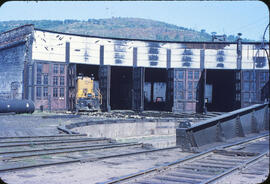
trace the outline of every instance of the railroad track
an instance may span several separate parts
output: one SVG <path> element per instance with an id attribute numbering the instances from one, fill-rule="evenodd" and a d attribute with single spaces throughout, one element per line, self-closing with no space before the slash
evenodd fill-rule
<path id="1" fill-rule="evenodd" d="M 98 184 L 132 183 L 133 184 L 166 184 L 181 183 L 185 184 L 200 183 L 211 183 L 233 172 L 259 160 L 266 156 L 268 154 L 269 158 L 269 133 L 258 136 L 234 143 L 210 149 L 201 153 L 194 154 L 178 160 L 157 167 L 151 168 L 135 173 L 104 182 Z M 257 150 L 262 150 L 259 152 L 255 151 Z"/>
<path id="2" fill-rule="evenodd" d="M 29 168 L 47 166 L 80 162 L 88 162 L 110 158 L 128 156 L 172 149 L 176 149 L 179 147 L 174 147 L 162 149 L 157 149 L 146 147 L 141 143 L 132 142 L 126 143 L 117 143 L 111 139 L 101 138 L 87 138 L 86 135 L 79 135 L 75 136 L 64 136 L 20 137 L 0 137 L 0 172 L 10 171 Z"/>

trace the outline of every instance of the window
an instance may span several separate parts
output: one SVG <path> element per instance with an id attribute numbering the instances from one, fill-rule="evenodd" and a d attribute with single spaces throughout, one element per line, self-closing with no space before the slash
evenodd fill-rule
<path id="1" fill-rule="evenodd" d="M 253 81 L 251 84 L 251 91 L 256 91 L 256 83 Z"/>
<path id="2" fill-rule="evenodd" d="M 251 99 L 251 101 L 255 102 L 256 100 L 256 94 L 254 93 L 250 93 Z"/>
<path id="3" fill-rule="evenodd" d="M 250 72 L 250 80 L 254 81 L 255 79 L 255 77 L 253 76 L 255 76 L 253 72 Z"/>
<path id="4" fill-rule="evenodd" d="M 43 90 L 43 97 L 48 97 L 48 87 L 44 87 Z"/>
<path id="5" fill-rule="evenodd" d="M 188 71 L 188 79 L 193 79 L 193 71 Z"/>
<path id="6" fill-rule="evenodd" d="M 179 99 L 184 99 L 184 93 L 185 92 L 181 91 L 177 94 L 179 95 Z"/>
<path id="7" fill-rule="evenodd" d="M 250 80 L 249 79 L 249 71 L 244 71 L 243 74 L 243 79 L 246 81 Z"/>
<path id="8" fill-rule="evenodd" d="M 241 88 L 240 83 L 238 82 L 234 85 L 236 85 L 236 91 L 239 91 Z"/>
<path id="9" fill-rule="evenodd" d="M 43 83 L 44 85 L 48 85 L 48 74 L 44 74 L 43 79 Z"/>
<path id="10" fill-rule="evenodd" d="M 184 87 L 183 82 L 184 81 L 180 81 L 176 83 L 178 83 L 178 88 L 179 90 L 183 90 Z"/>
<path id="11" fill-rule="evenodd" d="M 266 73 L 262 72 L 260 74 L 260 79 L 261 81 L 265 81 L 266 79 Z"/>
<path id="12" fill-rule="evenodd" d="M 43 64 L 39 63 L 37 65 L 37 73 L 42 73 Z"/>
<path id="13" fill-rule="evenodd" d="M 53 72 L 54 74 L 58 74 L 58 64 L 54 64 L 53 67 Z"/>
<path id="14" fill-rule="evenodd" d="M 198 82 L 196 81 L 194 81 L 194 88 L 197 89 Z"/>
<path id="15" fill-rule="evenodd" d="M 188 83 L 188 89 L 191 90 L 193 89 L 192 82 L 190 80 Z"/>
<path id="16" fill-rule="evenodd" d="M 37 87 L 36 90 L 36 96 L 37 98 L 41 98 L 41 87 Z"/>
<path id="17" fill-rule="evenodd" d="M 60 76 L 60 85 L 65 85 L 65 81 L 63 80 L 65 80 L 64 76 Z"/>
<path id="18" fill-rule="evenodd" d="M 64 88 L 60 88 L 60 97 L 64 97 Z"/>
<path id="19" fill-rule="evenodd" d="M 41 73 L 37 73 L 37 77 L 36 82 L 37 84 L 41 84 Z"/>
<path id="20" fill-rule="evenodd" d="M 58 97 L 58 88 L 53 88 L 53 97 Z"/>
<path id="21" fill-rule="evenodd" d="M 191 91 L 189 91 L 188 94 L 188 100 L 192 100 L 193 99 L 193 95 Z"/>
<path id="22" fill-rule="evenodd" d="M 53 85 L 55 85 L 53 86 L 58 85 L 58 77 L 57 76 L 53 76 Z"/>
<path id="23" fill-rule="evenodd" d="M 245 102 L 248 102 L 249 100 L 249 93 L 244 93 L 243 96 Z"/>
<path id="24" fill-rule="evenodd" d="M 236 101 L 240 101 L 241 100 L 241 96 L 240 93 L 237 93 L 236 95 L 236 99 L 235 97 Z"/>
<path id="25" fill-rule="evenodd" d="M 250 90 L 249 86 L 249 82 L 244 82 L 243 85 L 244 83 L 243 89 L 244 87 L 244 91 L 249 91 Z"/>
<path id="26" fill-rule="evenodd" d="M 199 71 L 195 71 L 194 73 L 194 77 L 195 79 L 199 79 Z"/>
<path id="27" fill-rule="evenodd" d="M 179 71 L 179 79 L 183 79 L 184 77 L 184 71 L 180 70 L 182 71 Z"/>
<path id="28" fill-rule="evenodd" d="M 65 67 L 62 63 L 60 66 L 60 74 L 64 74 L 64 69 Z"/>

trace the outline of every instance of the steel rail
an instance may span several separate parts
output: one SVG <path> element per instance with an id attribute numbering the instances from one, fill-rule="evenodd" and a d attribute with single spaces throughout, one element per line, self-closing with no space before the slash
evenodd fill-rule
<path id="1" fill-rule="evenodd" d="M 207 180 L 200 183 L 201 184 L 207 184 L 217 180 L 237 170 L 242 168 L 251 163 L 259 159 L 269 153 L 269 151 L 267 151 L 265 152 L 261 154 L 260 154 L 254 158 L 252 158 L 245 162 L 225 172 L 211 178 Z"/>
<path id="2" fill-rule="evenodd" d="M 0 143 L 0 148 L 6 147 L 10 147 L 25 146 L 43 145 L 52 144 L 70 143 L 82 142 L 86 142 L 103 141 L 109 141 L 112 139 L 104 138 L 99 138 L 101 139 L 95 138 L 81 138 L 83 139 L 64 140 L 66 139 L 61 140 L 49 141 L 42 141 L 34 142 L 18 144 L 9 144 L 9 143 L 5 145 L 1 145 Z"/>
<path id="3" fill-rule="evenodd" d="M 118 157 L 128 156 L 140 154 L 150 153 L 152 152 L 163 151 L 167 150 L 181 148 L 179 147 L 168 147 L 170 148 L 165 148 L 149 150 L 145 151 L 135 152 L 120 154 L 111 155 L 96 157 L 87 157 L 67 160 L 65 161 L 59 161 L 47 163 L 32 164 L 25 166 L 21 166 L 5 168 L 0 168 L 0 172 L 3 172 L 17 170 L 30 168 L 39 167 L 56 165 L 72 163 L 81 162 L 79 163 L 90 162 L 103 159 Z"/>
<path id="4" fill-rule="evenodd" d="M 218 149 L 222 149 L 230 147 L 252 141 L 259 139 L 263 137 L 269 136 L 269 133 L 264 133 L 266 134 L 261 135 L 246 139 L 247 140 L 237 141 L 237 142 L 211 148 L 207 150 L 200 153 L 194 154 L 172 162 L 156 167 L 155 167 L 141 171 L 131 174 L 114 179 L 109 181 L 97 183 L 100 184 L 114 184 L 122 181 L 126 181 L 130 179 L 150 173 L 158 171 L 165 170 L 175 165 L 181 164 L 188 161 L 192 159 L 199 158 L 203 156 L 206 156 L 212 153 L 216 150 Z M 258 155 L 256 158 L 259 157 Z"/>
<path id="5" fill-rule="evenodd" d="M 53 148 L 46 148 L 38 149 L 22 150 L 12 151 L 0 152 L 0 155 L 9 154 L 24 153 L 31 152 L 48 151 L 58 150 L 67 149 L 85 148 L 92 147 L 100 147 L 110 145 L 115 145 L 132 144 L 137 142 L 130 142 L 128 143 L 117 143 L 101 144 L 86 145 L 82 146 L 68 146 Z"/>
<path id="6" fill-rule="evenodd" d="M 138 146 L 142 146 L 142 143 L 132 143 L 134 144 L 130 144 L 112 145 L 102 146 L 87 148 L 80 148 L 73 150 L 68 150 L 64 151 L 58 150 L 60 151 L 55 150 L 54 152 L 41 153 L 37 153 L 22 155 L 17 155 L 9 157 L 0 157 L 0 160 L 4 160 L 6 161 L 14 159 L 30 157 L 35 157 L 47 155 L 53 155 L 67 153 L 77 152 L 88 151 L 100 150 L 104 149 L 108 149 L 124 147 Z"/>
<path id="7" fill-rule="evenodd" d="M 0 147 L 2 146 L 1 144 L 6 144 L 21 143 L 26 143 L 41 142 L 45 142 L 52 141 L 50 142 L 57 141 L 66 141 L 81 140 L 101 140 L 106 139 L 110 140 L 107 138 L 70 138 L 72 139 L 68 138 L 63 138 L 65 139 L 51 139 L 35 140 L 25 140 L 11 141 L 7 141 L 1 142 L 0 140 Z"/>
<path id="8" fill-rule="evenodd" d="M 42 136 L 26 136 L 10 137 L 0 137 L 0 141 L 2 139 L 20 139 L 24 138 L 22 139 L 27 138 L 45 138 L 60 137 L 68 137 L 83 136 L 87 136 L 87 134 L 65 134 L 61 135 L 48 135 L 44 136 L 46 135 Z"/>

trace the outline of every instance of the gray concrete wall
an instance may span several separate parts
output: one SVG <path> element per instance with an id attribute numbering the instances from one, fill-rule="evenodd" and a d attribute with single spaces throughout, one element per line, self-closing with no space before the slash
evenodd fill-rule
<path id="1" fill-rule="evenodd" d="M 9 48 L 0 50 L 0 97 L 5 98 L 11 98 L 22 99 L 23 87 L 23 76 L 24 62 L 25 58 L 24 56 L 25 50 L 25 46 L 26 45 L 22 44 Z"/>
<path id="2" fill-rule="evenodd" d="M 119 138 L 137 137 L 141 136 L 162 135 L 175 135 L 175 128 L 177 127 L 178 123 L 172 122 L 136 122 L 132 123 L 123 123 L 101 124 L 97 124 L 86 126 L 81 127 L 77 127 L 73 129 L 72 130 L 76 132 L 84 133 L 92 137 L 101 137 L 114 138 L 112 139 Z"/>
<path id="3" fill-rule="evenodd" d="M 13 98 L 20 99 L 25 98 L 25 90 L 27 82 L 23 82 L 28 80 L 27 74 L 26 70 L 24 70 L 27 63 L 31 63 L 32 59 L 32 51 L 33 29 L 33 25 L 25 25 L 9 31 L 0 34 L 0 98 Z"/>

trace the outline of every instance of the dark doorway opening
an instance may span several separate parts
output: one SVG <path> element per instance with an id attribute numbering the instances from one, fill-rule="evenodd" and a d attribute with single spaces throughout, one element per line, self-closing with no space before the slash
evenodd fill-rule
<path id="1" fill-rule="evenodd" d="M 98 77 L 99 66 L 95 65 L 89 65 L 81 64 L 77 64 L 77 67 L 76 72 L 77 76 L 92 77 L 94 77 L 94 80 L 97 81 L 99 80 Z"/>
<path id="2" fill-rule="evenodd" d="M 213 70 L 209 69 L 211 70 L 206 70 L 206 88 L 211 89 L 209 90 L 206 89 L 206 94 L 205 94 L 208 99 L 206 105 L 208 111 L 228 112 L 234 110 L 236 102 L 235 101 L 235 74 L 234 70 Z"/>
<path id="3" fill-rule="evenodd" d="M 147 110 L 166 110 L 166 89 L 167 75 L 168 75 L 166 69 L 151 68 L 146 68 L 145 70 L 145 74 L 144 93 L 144 109 Z"/>
<path id="4" fill-rule="evenodd" d="M 131 109 L 132 107 L 132 73 L 133 71 L 131 67 L 120 67 L 112 66 L 111 69 L 111 84 L 110 97 L 110 101 L 111 109 L 114 110 L 116 109 L 121 110 Z"/>

